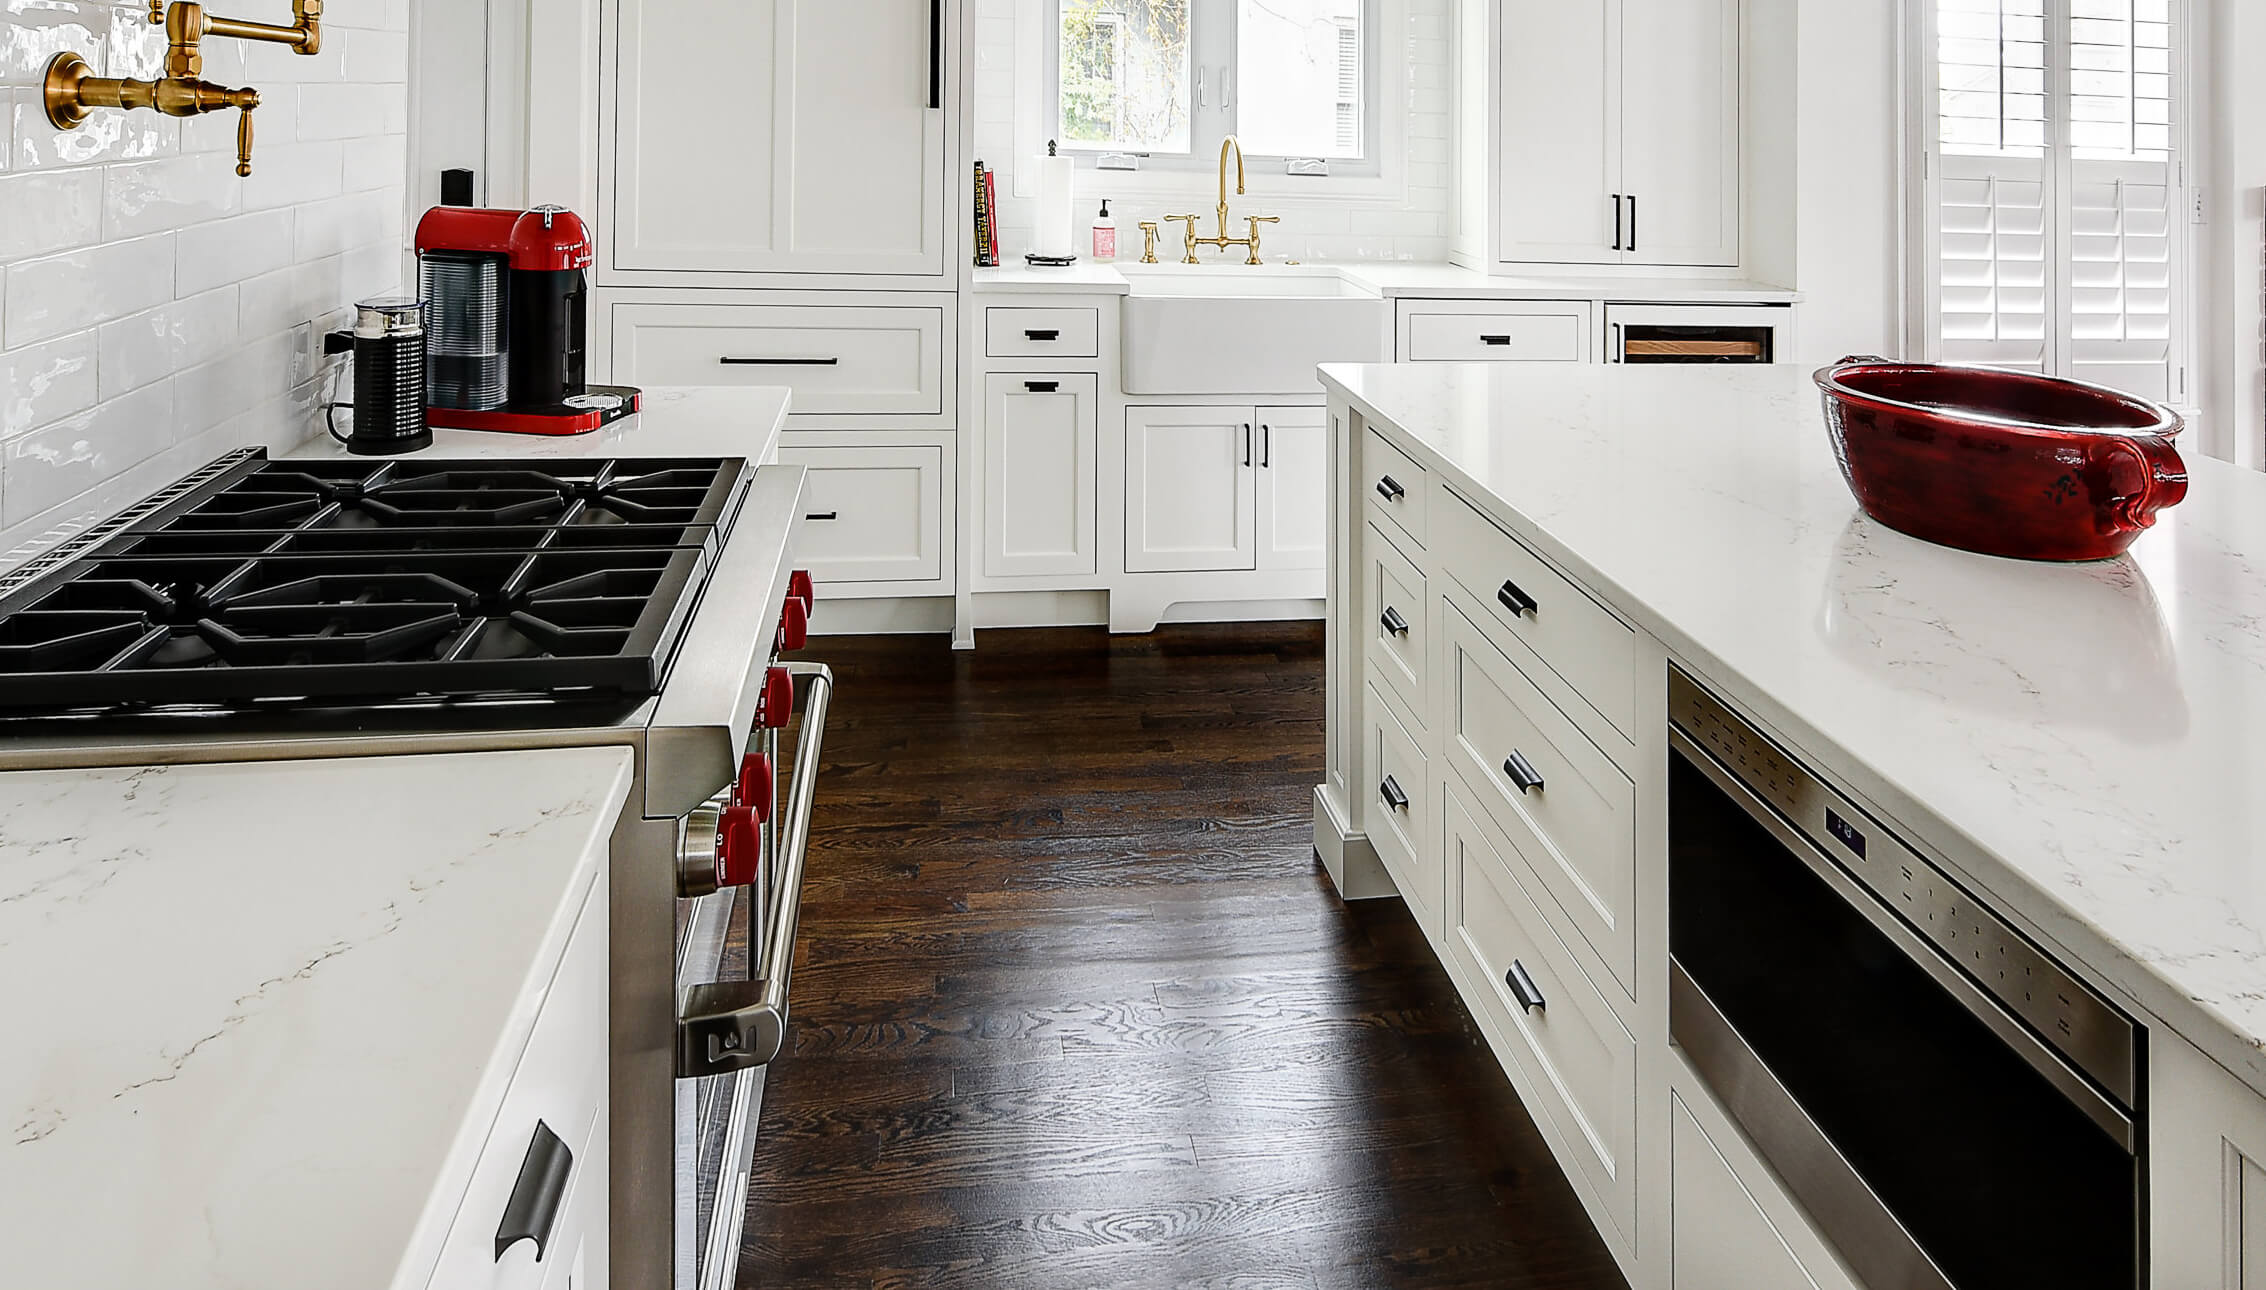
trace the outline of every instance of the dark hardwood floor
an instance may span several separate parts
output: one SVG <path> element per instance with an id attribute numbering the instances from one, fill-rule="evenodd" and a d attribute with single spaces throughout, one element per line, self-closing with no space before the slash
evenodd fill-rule
<path id="1" fill-rule="evenodd" d="M 805 893 L 787 1053 L 771 1067 L 758 1136 L 741 1284 L 753 1287 L 1487 1287 L 1580 1290 L 1624 1285 L 1543 1143 L 1399 902 L 1339 903 L 1310 851 L 1310 790 L 1323 774 L 1323 665 L 1319 624 L 1169 628 L 1150 637 L 1112 638 L 1101 631 L 985 632 L 974 654 L 953 654 L 939 637 L 820 639 L 807 651 L 839 674 Z"/>

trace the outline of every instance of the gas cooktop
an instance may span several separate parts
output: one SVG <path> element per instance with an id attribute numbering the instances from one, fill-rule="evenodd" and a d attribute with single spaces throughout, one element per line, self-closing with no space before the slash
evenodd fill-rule
<path id="1" fill-rule="evenodd" d="M 0 711 L 338 701 L 392 701 L 527 695 L 642 696 L 656 692 L 753 473 L 744 459 L 272 461 L 255 453 L 199 471 L 203 479 L 0 598 Z"/>

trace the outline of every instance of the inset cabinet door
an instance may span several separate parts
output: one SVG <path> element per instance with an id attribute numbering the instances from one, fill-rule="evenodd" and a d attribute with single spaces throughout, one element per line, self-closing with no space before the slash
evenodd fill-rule
<path id="1" fill-rule="evenodd" d="M 1256 409 L 1259 426 L 1258 517 L 1260 532 L 1258 567 L 1267 570 L 1324 569 L 1327 558 L 1327 483 L 1329 446 L 1327 412 L 1324 407 L 1273 407 Z"/>
<path id="2" fill-rule="evenodd" d="M 797 558 L 822 584 L 938 581 L 943 578 L 944 449 L 931 445 L 858 445 L 806 446 L 794 444 L 779 448 L 780 463 L 808 467 L 804 521 Z"/>
<path id="3" fill-rule="evenodd" d="M 1498 161 L 1500 239 L 1504 260 L 1567 263 L 1619 263 L 1625 238 L 1615 237 L 1621 186 L 1622 121 L 1621 0 L 1501 0 L 1501 137 Z"/>
<path id="4" fill-rule="evenodd" d="M 1257 424 L 1251 408 L 1187 407 L 1128 407 L 1125 441 L 1126 568 L 1128 572 L 1247 571 L 1257 568 Z"/>
<path id="5" fill-rule="evenodd" d="M 1739 263 L 1741 166 L 1739 0 L 1624 0 L 1622 67 L 1624 125 L 1620 183 L 1632 199 L 1628 215 L 1628 263 L 1733 267 Z"/>
<path id="6" fill-rule="evenodd" d="M 1094 574 L 1096 570 L 1096 407 L 1099 378 L 1092 374 L 992 374 L 986 378 L 986 415 L 984 425 L 984 574 L 993 577 Z"/>
<path id="7" fill-rule="evenodd" d="M 623 270 L 943 276 L 949 175 L 936 43 L 946 35 L 926 0 L 619 0 L 610 65 L 615 68 L 612 267 Z"/>

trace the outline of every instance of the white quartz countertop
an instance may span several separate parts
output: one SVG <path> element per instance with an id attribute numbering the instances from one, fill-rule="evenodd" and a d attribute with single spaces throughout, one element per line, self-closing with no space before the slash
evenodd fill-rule
<path id="1" fill-rule="evenodd" d="M 782 387 L 650 387 L 643 390 L 642 411 L 586 434 L 553 436 L 483 431 L 435 430 L 433 445 L 400 458 L 495 458 L 669 456 L 733 456 L 761 463 L 773 455 L 788 414 L 790 391 Z M 342 443 L 322 435 L 287 455 L 302 457 L 338 457 L 348 455 Z"/>
<path id="2" fill-rule="evenodd" d="M 1799 298 L 1795 291 L 1752 282 L 1720 279 L 1557 275 L 1497 276 L 1451 264 L 1410 262 L 1364 262 L 1345 264 L 1267 264 L 1254 271 L 1264 273 L 1334 274 L 1384 298 L 1585 299 L 1637 303 L 1791 303 Z M 1231 260 L 1194 266 L 1131 263 L 1103 264 L 1084 261 L 1058 270 L 1017 265 L 974 269 L 973 286 L 978 293 L 1049 293 L 1095 295 L 1128 295 L 1134 276 L 1169 276 L 1182 271 L 1231 282 L 1240 266 Z"/>
<path id="3" fill-rule="evenodd" d="M 1914 540 L 1863 517 L 1839 475 L 1807 370 L 1457 364 L 1323 368 L 1325 385 L 1453 486 L 1661 639 L 1689 668 L 1882 809 L 2011 912 L 2266 1093 L 2266 605 L 2266 477 L 2191 454 L 2192 492 L 2123 558 L 2060 566 L 1975 556 Z"/>
<path id="4" fill-rule="evenodd" d="M 0 1242 L 8 1285 L 136 1290 L 288 1290 L 390 1286 L 403 1263 L 430 1265 L 451 1216 L 424 1214 L 429 1191 L 447 1174 L 463 1187 L 578 914 L 599 875 L 632 772 L 626 748 L 0 774 Z"/>

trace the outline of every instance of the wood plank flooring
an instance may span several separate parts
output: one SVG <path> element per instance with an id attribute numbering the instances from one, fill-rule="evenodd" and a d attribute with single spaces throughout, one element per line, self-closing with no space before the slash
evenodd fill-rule
<path id="1" fill-rule="evenodd" d="M 1179 628 L 1114 640 L 1101 631 L 985 632 L 974 654 L 953 654 L 939 637 L 822 639 L 807 652 L 838 671 L 804 903 L 787 1053 L 770 1068 L 748 1205 L 743 1287 L 1182 1287 L 1307 1290 L 1394 1286 L 1617 1290 L 1624 1284 L 1533 1126 L 1399 902 L 1339 903 L 1310 851 L 1310 792 L 1323 775 L 1323 659 L 1319 624 Z"/>

